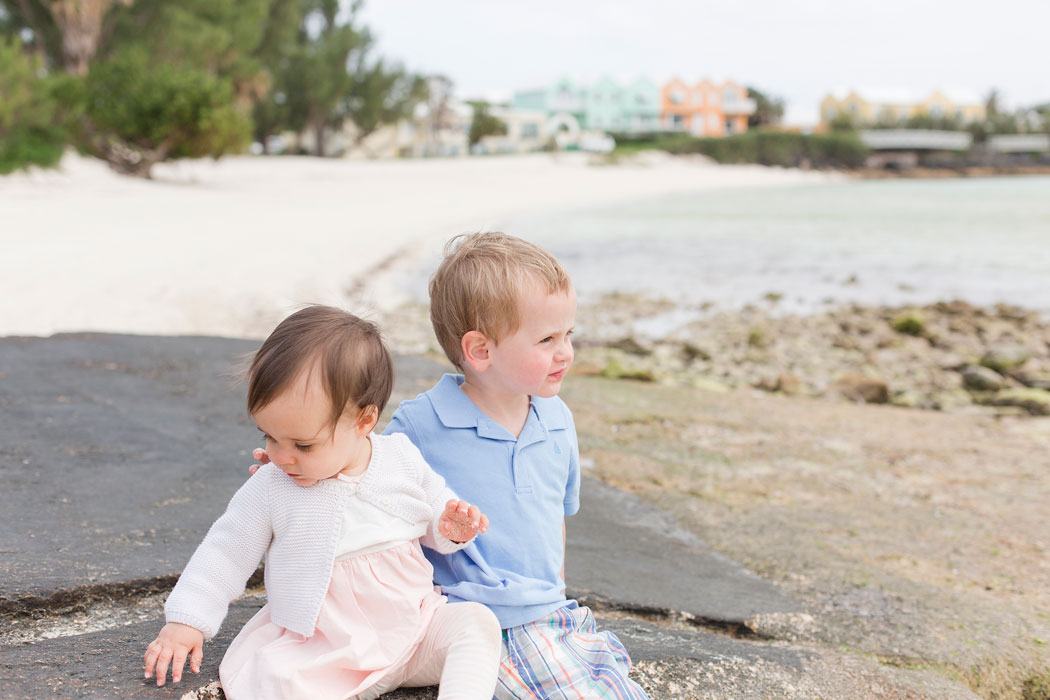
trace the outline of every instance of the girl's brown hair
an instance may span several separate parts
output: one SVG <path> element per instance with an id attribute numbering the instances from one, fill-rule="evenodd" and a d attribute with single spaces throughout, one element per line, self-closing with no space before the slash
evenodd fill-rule
<path id="1" fill-rule="evenodd" d="M 382 412 L 390 397 L 393 385 L 393 362 L 376 325 L 337 308 L 313 304 L 294 313 L 276 327 L 253 357 L 248 372 L 247 408 L 250 414 L 264 407 L 290 386 L 303 371 L 319 371 L 321 383 L 331 402 L 331 427 L 335 426 L 352 404 L 359 414 L 375 407 L 377 415 Z"/>

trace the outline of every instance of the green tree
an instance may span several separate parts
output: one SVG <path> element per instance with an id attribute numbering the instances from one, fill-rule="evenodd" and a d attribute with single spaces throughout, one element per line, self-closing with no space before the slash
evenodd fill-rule
<path id="1" fill-rule="evenodd" d="M 0 0 L 0 29 L 6 33 L 22 33 L 27 32 L 33 49 L 46 57 L 49 67 L 56 68 L 60 66 L 70 73 L 83 76 L 103 41 L 108 13 L 114 6 L 130 4 L 131 0 Z"/>
<path id="2" fill-rule="evenodd" d="M 361 3 L 355 2 L 343 13 L 338 0 L 301 0 L 304 9 L 295 44 L 281 53 L 274 75 L 274 96 L 280 108 L 269 107 L 276 116 L 286 119 L 285 127 L 312 134 L 317 154 L 326 155 L 328 134 L 341 129 L 348 119 L 356 126 L 356 139 L 360 141 L 380 126 L 410 115 L 415 105 L 427 97 L 426 83 L 422 78 L 408 73 L 400 67 L 372 57 L 374 40 L 367 28 L 357 26 L 355 22 Z M 268 127 L 282 126 L 278 117 Z"/>
<path id="3" fill-rule="evenodd" d="M 487 102 L 479 101 L 470 103 L 473 108 L 473 117 L 468 137 L 471 148 L 484 137 L 490 135 L 505 135 L 507 131 L 506 123 L 489 113 L 489 106 Z"/>
<path id="4" fill-rule="evenodd" d="M 121 173 L 150 178 L 152 165 L 167 160 L 186 157 L 218 156 L 241 150 L 247 145 L 250 135 L 250 119 L 235 107 L 231 82 L 202 69 L 160 62 L 138 47 L 132 47 L 94 64 L 84 84 L 85 105 L 81 141 L 85 148 Z"/>
<path id="5" fill-rule="evenodd" d="M 770 96 L 753 87 L 747 86 L 748 96 L 756 102 L 756 111 L 748 117 L 748 128 L 777 125 L 782 121 L 785 110 L 784 99 Z"/>
<path id="6" fill-rule="evenodd" d="M 287 96 L 280 87 L 291 77 L 287 75 L 290 52 L 294 51 L 305 8 L 304 3 L 297 1 L 279 1 L 271 3 L 262 39 L 255 53 L 262 66 L 265 90 L 253 103 L 253 138 L 262 144 L 264 152 L 267 152 L 269 137 L 287 128 L 290 120 Z"/>
<path id="7" fill-rule="evenodd" d="M 356 127 L 355 139 L 359 143 L 379 127 L 411 116 L 415 106 L 428 98 L 427 80 L 421 76 L 410 74 L 398 65 L 388 66 L 381 58 L 369 67 L 364 64 L 364 55 L 361 55 L 362 62 L 353 73 L 350 92 L 347 97 L 346 115 Z"/>
<path id="8" fill-rule="evenodd" d="M 107 161 L 117 172 L 147 177 L 156 162 L 186 157 L 215 157 L 243 150 L 250 141 L 252 105 L 266 94 L 270 84 L 260 55 L 267 33 L 267 21 L 275 5 L 283 4 L 281 0 L 139 0 L 132 5 L 112 11 L 106 25 L 109 37 L 97 53 L 84 83 L 84 115 L 79 128 L 79 141 L 83 149 Z"/>
<path id="9" fill-rule="evenodd" d="M 67 117 L 70 113 L 62 108 L 62 95 L 69 86 L 68 80 L 61 76 L 41 76 L 43 59 L 37 54 L 27 53 L 20 39 L 0 39 L 0 175 L 33 165 L 48 167 L 58 164 L 69 137 Z"/>
<path id="10" fill-rule="evenodd" d="M 850 114 L 846 112 L 838 112 L 832 119 L 829 124 L 830 131 L 834 133 L 852 133 L 858 130 L 857 120 Z"/>
<path id="11" fill-rule="evenodd" d="M 133 48 L 147 53 L 157 65 L 166 64 L 195 68 L 221 79 L 229 80 L 239 108 L 249 110 L 253 101 L 265 93 L 269 84 L 260 54 L 266 41 L 272 7 L 288 4 L 285 0 L 137 0 L 130 7 L 113 13 L 110 39 L 99 53 L 99 59 Z"/>

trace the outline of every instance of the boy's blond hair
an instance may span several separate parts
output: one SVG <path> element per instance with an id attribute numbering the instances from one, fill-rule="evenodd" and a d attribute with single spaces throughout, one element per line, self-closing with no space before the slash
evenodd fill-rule
<path id="1" fill-rule="evenodd" d="M 553 256 L 538 246 L 518 238 L 497 232 L 458 235 L 448 242 L 444 250 L 445 257 L 429 282 L 431 320 L 436 335 L 449 360 L 459 369 L 463 370 L 462 338 L 470 331 L 479 331 L 497 343 L 520 327 L 520 302 L 530 285 L 537 285 L 549 294 L 568 291 L 571 284 L 569 276 Z"/>

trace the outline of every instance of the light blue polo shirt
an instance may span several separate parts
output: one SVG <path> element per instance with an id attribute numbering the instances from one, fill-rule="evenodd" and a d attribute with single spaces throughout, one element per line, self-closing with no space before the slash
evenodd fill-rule
<path id="1" fill-rule="evenodd" d="M 518 438 L 483 413 L 460 389 L 464 376 L 446 374 L 431 390 L 399 405 L 384 433 L 405 433 L 458 497 L 478 506 L 490 521 L 489 530 L 464 549 L 447 556 L 423 549 L 435 569 L 435 581 L 451 601 L 475 601 L 486 605 L 497 615 L 503 629 L 534 621 L 567 604 L 561 572 L 563 561 L 563 517 L 578 512 L 580 475 L 578 443 L 571 412 L 561 399 L 532 397 L 528 416 Z"/>

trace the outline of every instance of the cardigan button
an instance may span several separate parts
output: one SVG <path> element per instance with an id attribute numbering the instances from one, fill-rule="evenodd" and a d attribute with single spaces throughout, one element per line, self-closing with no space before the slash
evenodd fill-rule
<path id="1" fill-rule="evenodd" d="M 387 506 L 390 505 L 390 499 L 385 497 L 384 497 L 381 502 L 383 503 L 381 504 Z"/>

